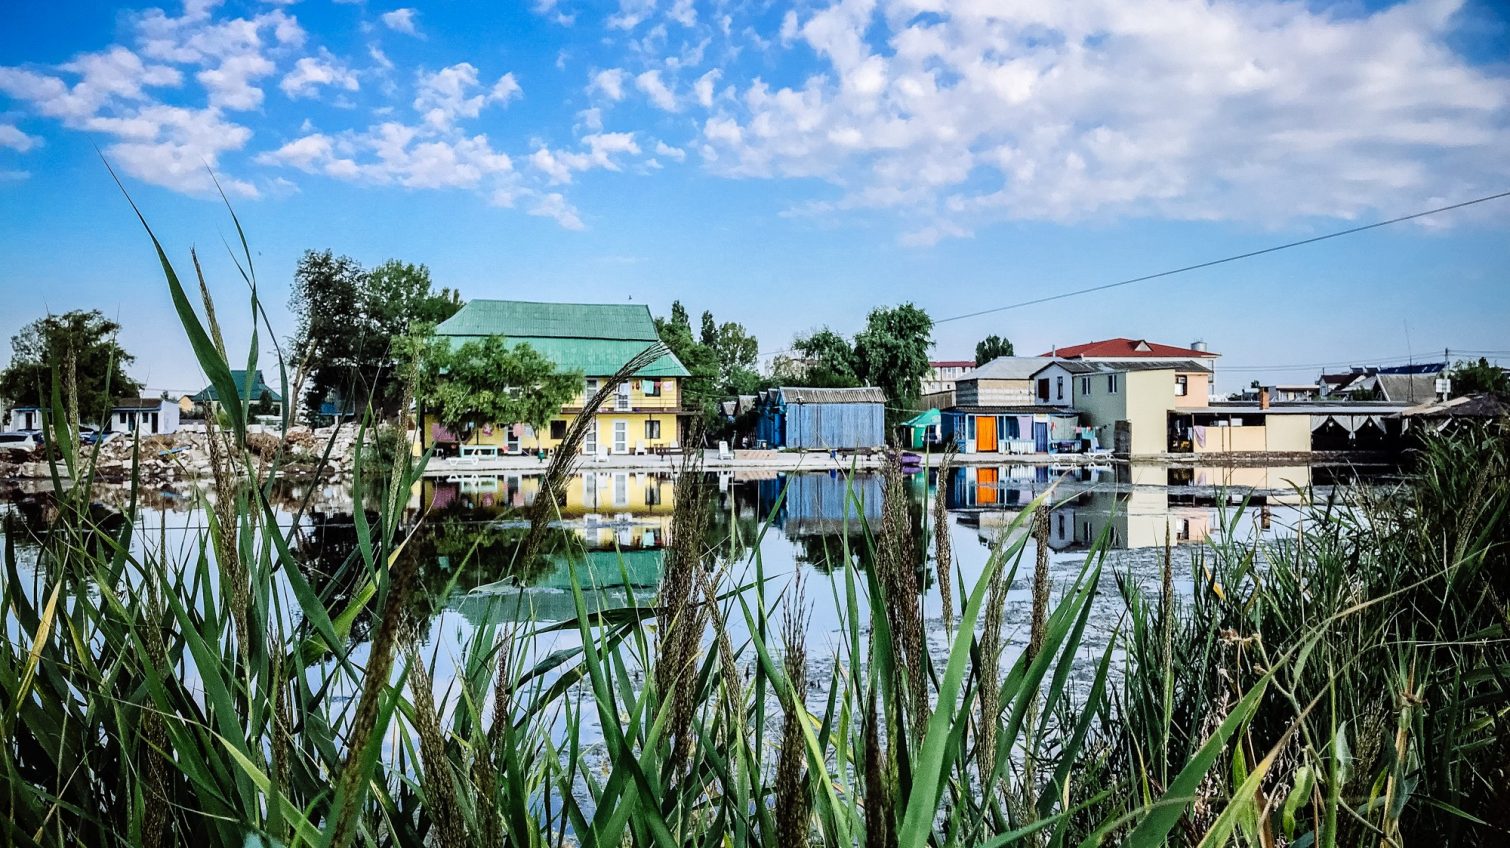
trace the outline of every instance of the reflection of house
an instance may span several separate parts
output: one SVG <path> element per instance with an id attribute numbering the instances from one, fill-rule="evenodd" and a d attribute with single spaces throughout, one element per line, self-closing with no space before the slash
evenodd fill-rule
<path id="1" fill-rule="evenodd" d="M 280 414 L 283 400 L 282 396 L 265 382 L 262 370 L 258 369 L 250 373 L 244 370 L 233 370 L 229 373 L 236 388 L 238 400 L 249 404 L 254 411 L 265 400 L 272 408 L 271 414 Z M 212 384 L 193 396 L 192 400 L 197 404 L 208 409 L 218 405 L 222 402 L 217 388 Z"/>
<path id="2" fill-rule="evenodd" d="M 756 403 L 759 415 L 756 427 L 756 439 L 773 448 L 814 449 L 818 450 L 875 448 L 885 445 L 885 394 L 877 387 L 839 388 L 785 387 L 764 390 L 757 397 Z"/>
<path id="3" fill-rule="evenodd" d="M 508 453 L 556 448 L 585 404 L 625 364 L 660 340 L 648 307 L 643 305 L 544 303 L 497 300 L 473 300 L 436 328 L 436 333 L 457 345 L 494 336 L 505 337 L 510 344 L 525 343 L 564 371 L 580 371 L 585 377 L 582 395 L 566 404 L 541 433 L 515 422 L 494 422 L 469 435 L 466 443 L 499 447 Z M 582 448 L 585 455 L 597 455 L 600 447 L 619 455 L 681 444 L 680 421 L 693 413 L 681 409 L 681 380 L 689 374 L 675 355 L 669 353 L 632 374 L 599 409 Z M 455 444 L 459 439 L 425 418 L 423 409 L 420 413 L 421 448 L 437 442 Z"/>
<path id="4" fill-rule="evenodd" d="M 103 427 L 106 432 L 152 434 L 170 434 L 176 432 L 179 426 L 180 408 L 178 404 L 163 398 L 153 397 L 117 398 Z"/>
<path id="5" fill-rule="evenodd" d="M 879 527 L 882 503 L 881 478 L 873 474 L 851 475 L 819 473 L 793 473 L 758 482 L 758 508 L 761 515 L 768 515 L 780 499 L 780 508 L 774 517 L 776 525 L 782 528 L 788 538 L 838 534 L 861 534 L 868 525 L 873 531 Z"/>
<path id="6" fill-rule="evenodd" d="M 568 479 L 563 501 L 558 508 L 562 521 L 580 538 L 588 549 L 645 549 L 667 545 L 674 502 L 674 479 L 668 475 L 625 471 L 602 472 L 582 471 Z M 482 513 L 485 517 L 519 517 L 522 510 L 536 502 L 543 477 L 539 474 L 503 474 L 427 478 L 422 481 L 420 501 L 416 506 L 422 510 L 458 510 Z"/>

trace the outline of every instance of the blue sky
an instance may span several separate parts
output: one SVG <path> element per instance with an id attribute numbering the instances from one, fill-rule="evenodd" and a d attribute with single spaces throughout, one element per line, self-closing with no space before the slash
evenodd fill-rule
<path id="1" fill-rule="evenodd" d="M 728 0 L 528 0 L 520 3 L 196 2 L 181 5 L 13 4 L 0 37 L 0 337 L 48 311 L 95 307 L 119 318 L 137 376 L 154 389 L 193 390 L 203 382 L 179 330 L 149 244 L 100 160 L 112 162 L 182 270 L 197 245 L 234 345 L 248 338 L 242 286 L 224 246 L 232 227 L 209 182 L 207 163 L 225 186 L 255 250 L 258 275 L 280 336 L 294 329 L 285 307 L 292 268 L 305 248 L 329 248 L 372 264 L 393 257 L 429 265 L 437 282 L 473 296 L 646 303 L 660 315 L 674 299 L 748 325 L 769 352 L 821 324 L 853 332 L 872 306 L 910 300 L 942 318 L 1197 262 L 1510 189 L 1510 16 L 1490 0 L 1411 0 L 1401 3 L 1147 0 L 1011 3 L 1000 0 L 842 0 L 786 5 Z M 1318 366 L 1440 357 L 1442 350 L 1510 352 L 1510 199 L 1434 218 L 1137 286 L 940 325 L 935 356 L 964 359 L 987 333 L 1011 337 L 1021 354 L 1116 335 L 1183 343 L 1202 338 L 1221 354 L 1220 387 L 1313 378 Z"/>

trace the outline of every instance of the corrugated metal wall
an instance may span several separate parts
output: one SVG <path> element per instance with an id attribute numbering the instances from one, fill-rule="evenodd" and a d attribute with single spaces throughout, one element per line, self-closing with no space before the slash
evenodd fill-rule
<path id="1" fill-rule="evenodd" d="M 884 405 L 877 403 L 790 403 L 785 410 L 785 446 L 790 448 L 813 449 L 846 449 L 879 447 L 885 445 Z"/>

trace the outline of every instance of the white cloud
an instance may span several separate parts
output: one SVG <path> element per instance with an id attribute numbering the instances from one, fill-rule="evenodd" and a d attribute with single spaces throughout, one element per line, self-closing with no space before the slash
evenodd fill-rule
<path id="1" fill-rule="evenodd" d="M 702 75 L 693 85 L 694 93 L 699 104 L 705 108 L 711 108 L 714 100 L 714 88 L 722 73 L 720 69 L 715 68 Z"/>
<path id="2" fill-rule="evenodd" d="M 15 169 L 8 169 L 4 170 L 0 170 L 0 182 L 19 182 L 29 179 L 31 175 L 30 171 Z"/>
<path id="3" fill-rule="evenodd" d="M 424 114 L 426 121 L 436 127 L 448 127 L 461 118 L 476 118 L 484 106 L 491 103 L 506 104 L 521 95 L 522 90 L 512 73 L 503 74 L 488 90 L 481 90 L 478 69 L 469 63 L 460 63 L 433 73 L 421 71 L 418 78 L 416 98 L 413 103 L 414 108 Z"/>
<path id="4" fill-rule="evenodd" d="M 684 150 L 667 144 L 663 141 L 657 141 L 655 149 L 656 155 L 665 157 L 679 162 L 684 161 L 686 154 Z"/>
<path id="5" fill-rule="evenodd" d="M 413 36 L 418 36 L 419 32 L 417 28 L 416 19 L 418 12 L 412 8 L 400 8 L 380 15 L 381 22 L 391 30 Z"/>
<path id="6" fill-rule="evenodd" d="M 677 111 L 679 106 L 676 96 L 661 78 L 660 71 L 652 69 L 639 74 L 635 79 L 636 87 L 647 96 L 653 105 L 665 111 Z"/>
<path id="7" fill-rule="evenodd" d="M 546 176 L 551 184 L 564 184 L 572 182 L 574 173 L 595 169 L 621 171 L 621 164 L 616 157 L 639 155 L 641 150 L 632 133 L 627 132 L 595 133 L 583 136 L 581 140 L 585 148 L 573 151 L 554 150 L 542 145 L 529 156 L 530 165 Z"/>
<path id="8" fill-rule="evenodd" d="M 627 74 L 622 68 L 611 68 L 594 72 L 585 91 L 589 94 L 600 92 L 611 101 L 621 101 L 624 95 L 623 87 Z"/>
<path id="9" fill-rule="evenodd" d="M 290 166 L 309 173 L 318 173 L 348 181 L 396 185 L 419 189 L 480 188 L 486 180 L 513 172 L 512 160 L 506 154 L 494 149 L 486 135 L 437 137 L 423 129 L 387 121 L 363 133 L 332 136 L 317 132 L 304 135 L 256 158 L 262 164 Z"/>
<path id="10" fill-rule="evenodd" d="M 330 86 L 356 92 L 359 88 L 358 76 L 328 52 L 323 50 L 318 57 L 303 57 L 297 61 L 293 70 L 283 77 L 280 83 L 281 90 L 291 98 L 316 97 L 321 86 Z"/>
<path id="11" fill-rule="evenodd" d="M 574 230 L 583 230 L 585 226 L 575 208 L 559 193 L 545 193 L 537 196 L 527 213 L 535 216 L 548 217 L 554 220 L 565 229 Z"/>
<path id="12" fill-rule="evenodd" d="M 693 0 L 673 0 L 672 6 L 667 13 L 667 17 L 685 27 L 694 27 L 697 22 L 697 15 Z"/>
<path id="13" fill-rule="evenodd" d="M 980 223 L 1005 218 L 1073 220 L 1094 216 L 1245 220 L 1269 223 L 1309 216 L 1351 217 L 1418 206 L 1436 197 L 1472 194 L 1510 179 L 1510 80 L 1502 67 L 1469 64 L 1449 46 L 1461 0 L 1406 0 L 1379 11 L 1339 14 L 1281 0 L 1088 0 L 1071 4 L 1011 4 L 940 0 L 840 0 L 809 14 L 788 13 L 781 24 L 781 39 L 817 56 L 821 67 L 796 84 L 773 86 L 757 78 L 736 83 L 737 100 L 714 100 L 712 82 L 692 88 L 705 109 L 702 150 L 716 172 L 745 177 L 819 177 L 840 188 L 833 210 L 887 207 L 911 222 L 913 243 L 967 235 Z"/>
<path id="14" fill-rule="evenodd" d="M 0 148 L 6 148 L 25 153 L 43 144 L 42 138 L 27 134 L 14 125 L 8 124 L 0 124 Z"/>
<path id="15" fill-rule="evenodd" d="M 610 28 L 626 30 L 632 30 L 647 19 L 655 12 L 656 0 L 619 0 L 619 11 L 607 19 L 607 24 Z"/>

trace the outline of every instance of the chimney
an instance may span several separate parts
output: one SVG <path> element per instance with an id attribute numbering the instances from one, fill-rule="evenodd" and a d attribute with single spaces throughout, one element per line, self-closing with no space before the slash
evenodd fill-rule
<path id="1" fill-rule="evenodd" d="M 1268 387 L 1261 387 L 1259 390 L 1259 408 L 1264 411 L 1270 407 L 1270 392 Z"/>

